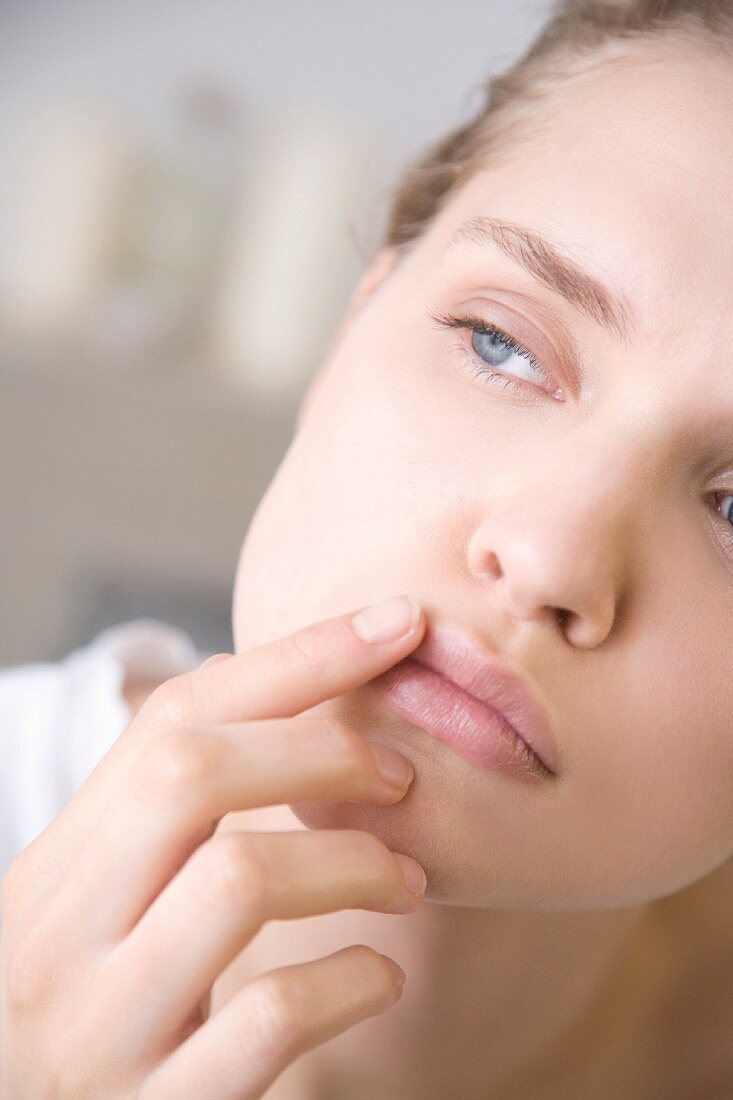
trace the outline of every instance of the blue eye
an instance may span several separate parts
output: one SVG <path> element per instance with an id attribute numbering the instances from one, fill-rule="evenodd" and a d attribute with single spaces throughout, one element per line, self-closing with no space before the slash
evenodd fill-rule
<path id="1" fill-rule="evenodd" d="M 519 363 L 513 365 L 524 372 L 527 381 L 536 380 L 538 374 L 542 374 L 541 368 L 534 362 L 532 355 L 519 345 L 515 341 L 503 336 L 498 329 L 488 326 L 472 326 L 472 335 L 471 344 L 479 357 L 493 367 L 500 367 L 514 357 L 524 358 L 526 365 Z"/>
<path id="2" fill-rule="evenodd" d="M 467 330 L 471 332 L 471 351 L 463 347 L 469 369 L 476 375 L 494 383 L 502 383 L 504 388 L 513 388 L 525 394 L 527 386 L 535 390 L 539 388 L 560 400 L 565 399 L 561 390 L 528 349 L 519 343 L 509 334 L 479 318 L 470 316 L 458 317 L 448 314 L 429 314 L 442 327 Z M 509 369 L 520 372 L 518 378 L 506 374 Z M 492 369 L 498 367 L 499 371 Z"/>
<path id="3" fill-rule="evenodd" d="M 733 495 L 720 493 L 716 496 L 720 497 L 721 503 L 718 510 L 723 517 L 730 522 L 733 522 Z M 721 502 L 726 502 L 730 502 L 726 505 Z"/>

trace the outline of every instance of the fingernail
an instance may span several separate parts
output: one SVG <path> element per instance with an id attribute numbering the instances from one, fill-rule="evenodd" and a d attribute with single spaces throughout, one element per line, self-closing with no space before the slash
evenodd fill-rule
<path id="1" fill-rule="evenodd" d="M 409 633 L 417 623 L 420 615 L 420 605 L 414 597 L 401 594 L 363 609 L 350 618 L 352 628 L 359 637 L 370 643 L 377 643 L 395 640 Z"/>
<path id="2" fill-rule="evenodd" d="M 426 875 L 424 870 L 421 865 L 410 857 L 401 853 L 393 853 L 400 866 L 407 889 L 412 893 L 421 897 L 424 893 L 426 886 Z"/>
<path id="3" fill-rule="evenodd" d="M 204 668 L 211 664 L 217 663 L 230 658 L 234 654 L 224 653 L 218 653 L 210 656 L 201 663 L 200 668 Z"/>
<path id="4" fill-rule="evenodd" d="M 414 770 L 410 762 L 402 755 L 384 745 L 372 742 L 371 747 L 374 754 L 379 772 L 387 784 L 401 791 L 406 789 L 414 777 Z"/>

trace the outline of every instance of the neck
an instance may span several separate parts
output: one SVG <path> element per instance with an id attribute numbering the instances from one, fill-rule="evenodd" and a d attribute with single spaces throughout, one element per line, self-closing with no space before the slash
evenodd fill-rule
<path id="1" fill-rule="evenodd" d="M 318 1096 L 318 1100 L 368 1100 L 385 1095 L 392 1100 L 443 1100 L 447 1096 L 491 1096 L 493 1100 L 558 1100 L 608 1094 L 610 1070 L 617 1095 L 633 1095 L 634 1069 L 646 1055 L 640 1048 L 680 952 L 674 929 L 679 922 L 666 912 L 673 899 L 662 899 L 644 906 L 594 911 L 518 911 L 457 907 L 426 901 L 413 914 L 396 916 L 355 909 L 291 921 L 266 923 L 252 943 L 217 981 L 212 1002 L 214 1012 L 256 973 L 327 954 L 350 943 L 365 943 L 397 960 L 408 976 L 400 1002 L 310 1051 L 272 1087 L 273 1100 Z M 223 828 L 285 829 L 301 824 L 287 807 L 227 814 Z"/>
<path id="2" fill-rule="evenodd" d="M 409 977 L 400 1004 L 343 1035 L 320 1051 L 321 1086 L 316 1095 L 325 1097 L 348 1095 L 356 1100 L 377 1095 L 399 1098 L 490 1095 L 550 1097 L 548 1073 L 558 1072 L 568 1086 L 562 1061 L 575 1068 L 586 1058 L 592 1060 L 598 1041 L 608 1042 L 609 1030 L 622 1021 L 634 1031 L 634 1007 L 642 1023 L 646 996 L 633 1005 L 634 973 L 642 943 L 649 945 L 650 906 L 609 911 L 548 912 L 466 909 L 427 902 L 410 917 L 391 919 L 375 938 L 372 914 L 360 914 L 348 933 L 356 940 L 362 933 L 377 949 L 395 957 Z M 366 916 L 369 928 L 357 927 Z M 571 1095 L 559 1087 L 557 1096 Z"/>

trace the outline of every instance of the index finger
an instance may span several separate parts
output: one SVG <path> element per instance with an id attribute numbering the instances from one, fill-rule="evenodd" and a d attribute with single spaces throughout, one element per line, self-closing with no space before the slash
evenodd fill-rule
<path id="1" fill-rule="evenodd" d="M 167 680 L 148 697 L 123 735 L 115 742 L 60 813 L 22 854 L 24 891 L 28 905 L 57 879 L 69 864 L 118 783 L 121 769 L 129 768 L 142 746 L 172 727 L 292 716 L 325 700 L 349 691 L 372 679 L 409 654 L 423 638 L 426 623 L 422 609 L 415 597 L 400 595 L 360 610 L 322 620 L 281 638 Z"/>
<path id="2" fill-rule="evenodd" d="M 137 714 L 136 723 L 164 728 L 292 716 L 321 702 L 355 688 L 382 673 L 414 649 L 424 634 L 425 622 L 420 603 L 410 595 L 399 595 L 361 610 L 323 620 L 268 643 L 207 666 L 172 678 L 154 691 Z"/>

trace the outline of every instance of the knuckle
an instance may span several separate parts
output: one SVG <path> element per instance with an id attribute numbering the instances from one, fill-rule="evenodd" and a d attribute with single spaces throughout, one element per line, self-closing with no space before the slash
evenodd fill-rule
<path id="1" fill-rule="evenodd" d="M 366 768 L 367 752 L 366 743 L 361 740 L 356 733 L 336 718 L 328 716 L 315 719 L 317 735 L 324 743 L 330 756 L 337 764 L 341 778 L 349 778 L 364 773 Z"/>
<path id="2" fill-rule="evenodd" d="M 394 860 L 389 850 L 376 835 L 364 830 L 348 830 L 349 836 L 348 842 L 353 851 L 354 857 L 360 867 L 367 869 L 376 868 L 382 876 L 394 878 L 396 873 Z"/>
<path id="3" fill-rule="evenodd" d="M 281 1054 L 293 1055 L 304 1043 L 307 1026 L 307 982 L 291 968 L 262 975 L 250 984 L 251 1006 L 254 1011 L 259 1038 L 270 1048 L 275 1048 Z"/>
<path id="4" fill-rule="evenodd" d="M 201 846 L 201 871 L 205 878 L 206 887 L 216 898 L 233 899 L 238 904 L 246 903 L 248 908 L 258 913 L 264 911 L 268 892 L 268 872 L 259 849 L 250 834 L 229 832 L 215 835 Z"/>
<path id="5" fill-rule="evenodd" d="M 133 779 L 137 793 L 144 797 L 155 799 L 187 799 L 209 786 L 217 766 L 212 740 L 204 732 L 181 728 L 162 735 L 154 740 L 143 750 L 133 766 Z"/>
<path id="6" fill-rule="evenodd" d="M 379 996 L 388 996 L 393 993 L 395 981 L 394 974 L 388 959 L 373 948 L 364 944 L 356 944 L 349 949 L 352 953 L 352 962 L 357 968 L 364 986 L 371 991 L 376 987 Z"/>
<path id="7" fill-rule="evenodd" d="M 392 903 L 394 897 L 403 897 L 405 889 L 403 877 L 393 855 L 383 842 L 375 835 L 365 831 L 351 830 L 346 842 L 350 851 L 352 864 L 357 871 L 363 896 L 370 904 L 376 901 Z"/>
<path id="8" fill-rule="evenodd" d="M 192 720 L 194 712 L 194 696 L 191 676 L 187 673 L 182 673 L 164 681 L 155 688 L 146 699 L 141 709 L 147 724 L 162 731 L 175 729 L 189 724 Z"/>
<path id="9" fill-rule="evenodd" d="M 328 655 L 322 640 L 317 631 L 307 628 L 288 635 L 284 640 L 285 657 L 298 668 L 305 665 L 310 672 L 319 672 L 325 669 L 325 665 Z"/>

